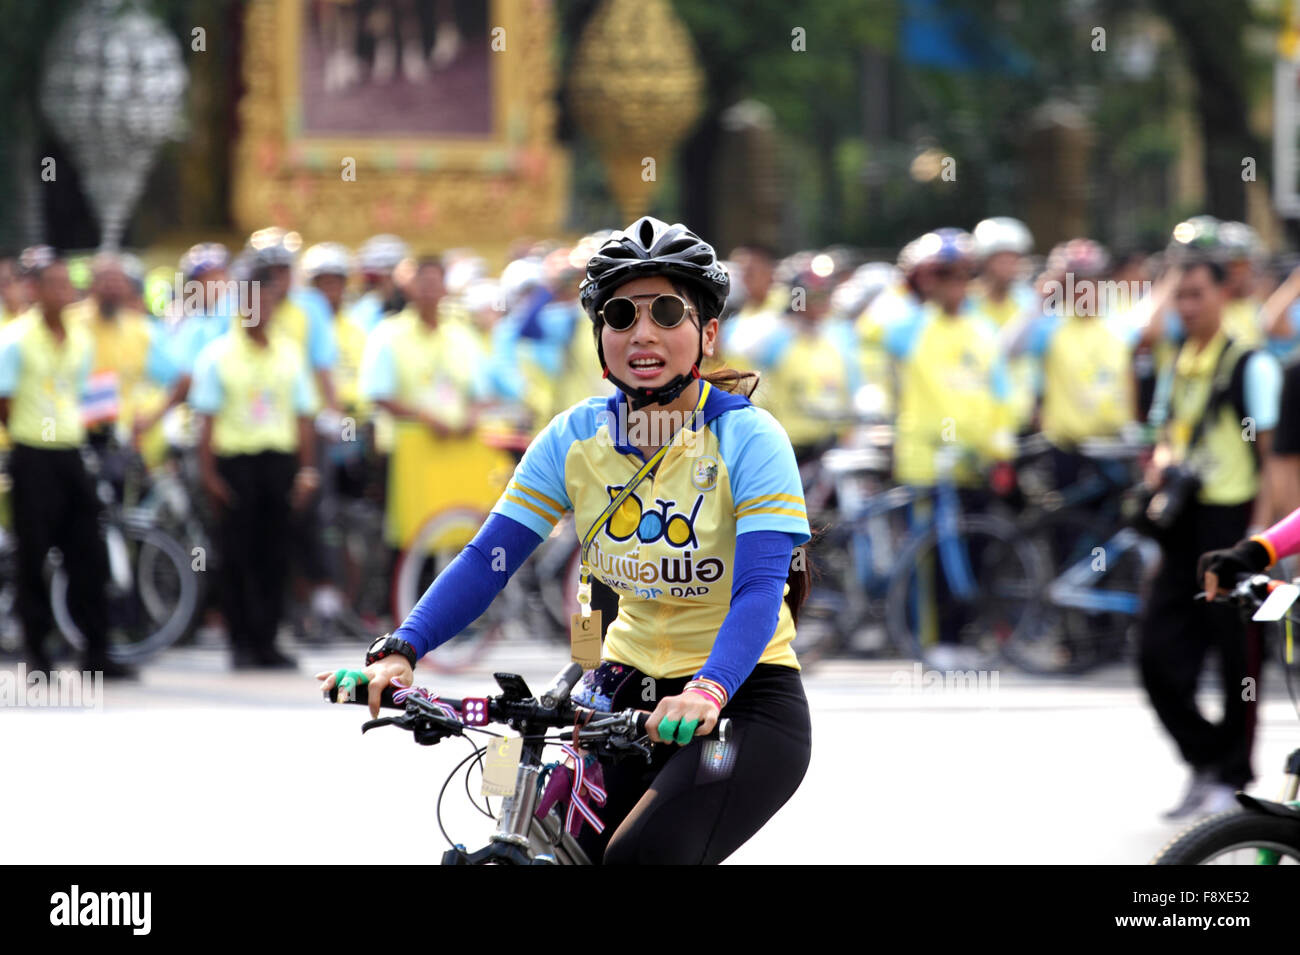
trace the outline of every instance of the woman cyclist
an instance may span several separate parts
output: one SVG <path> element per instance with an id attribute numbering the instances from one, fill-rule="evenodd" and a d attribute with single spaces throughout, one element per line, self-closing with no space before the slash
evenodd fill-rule
<path id="1" fill-rule="evenodd" d="M 602 710 L 653 709 L 647 731 L 656 745 L 652 763 L 634 760 L 602 765 L 607 801 L 599 811 L 603 832 L 584 825 L 577 840 L 594 863 L 719 863 L 747 841 L 797 790 L 808 766 L 811 739 L 809 713 L 792 644 L 796 614 L 807 592 L 809 572 L 800 546 L 810 539 L 802 491 L 790 441 L 775 419 L 732 390 L 754 375 L 723 369 L 702 377 L 697 366 L 714 353 L 729 281 L 712 248 L 683 226 L 644 217 L 609 238 L 587 263 L 579 299 L 592 320 L 603 373 L 620 390 L 611 397 L 590 397 L 556 416 L 530 445 L 503 495 L 473 541 L 441 574 L 395 634 L 372 644 L 365 670 L 373 713 L 382 689 L 395 678 L 410 685 L 414 661 L 470 625 L 567 510 L 573 510 L 592 576 L 620 593 L 617 617 L 608 629 L 600 663 L 574 690 L 574 701 Z M 710 733 L 723 711 L 733 725 L 732 741 L 723 752 L 693 737 Z M 322 689 L 333 687 L 337 674 L 322 673 Z"/>

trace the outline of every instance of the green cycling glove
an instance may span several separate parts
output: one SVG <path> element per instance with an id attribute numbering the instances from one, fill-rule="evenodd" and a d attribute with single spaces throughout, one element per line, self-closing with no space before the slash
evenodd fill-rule
<path id="1" fill-rule="evenodd" d="M 368 676 L 361 670 L 342 668 L 335 672 L 335 681 L 338 692 L 336 698 L 346 693 L 348 700 L 356 699 L 355 691 L 357 686 L 368 684 Z"/>
<path id="2" fill-rule="evenodd" d="M 663 718 L 658 727 L 658 734 L 665 743 L 677 742 L 679 744 L 684 745 L 690 742 L 698 725 L 699 720 L 684 720 Z"/>

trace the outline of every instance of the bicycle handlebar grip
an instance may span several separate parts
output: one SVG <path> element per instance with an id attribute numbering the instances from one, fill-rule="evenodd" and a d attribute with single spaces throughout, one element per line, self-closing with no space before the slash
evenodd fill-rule
<path id="1" fill-rule="evenodd" d="M 354 690 L 354 696 L 346 702 L 350 703 L 368 705 L 368 700 L 369 684 L 358 684 Z M 381 693 L 381 708 L 403 709 L 404 707 L 394 702 L 393 695 L 394 690 L 390 683 Z M 324 694 L 325 699 L 332 703 L 337 703 L 338 688 L 336 684 Z"/>
<path id="2" fill-rule="evenodd" d="M 708 734 L 696 734 L 693 739 L 717 740 L 721 742 L 729 741 L 731 734 L 731 724 L 729 718 L 720 718 L 713 731 Z M 640 712 L 636 719 L 636 729 L 639 734 L 646 734 L 649 717 L 653 714 L 647 712 Z"/>

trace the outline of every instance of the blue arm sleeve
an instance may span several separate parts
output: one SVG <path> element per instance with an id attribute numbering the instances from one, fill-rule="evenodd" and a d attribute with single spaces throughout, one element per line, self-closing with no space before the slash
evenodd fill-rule
<path id="1" fill-rule="evenodd" d="M 187 400 L 193 410 L 199 414 L 216 415 L 224 403 L 224 395 L 220 378 L 216 364 L 216 353 L 210 345 L 201 352 L 195 362 L 192 381 Z"/>
<path id="2" fill-rule="evenodd" d="M 528 339 L 540 339 L 544 337 L 545 329 L 540 318 L 541 311 L 551 300 L 552 294 L 544 288 L 537 288 L 522 306 L 519 333 L 520 337 Z"/>
<path id="3" fill-rule="evenodd" d="M 784 588 L 790 568 L 793 549 L 800 541 L 799 535 L 776 531 L 757 531 L 737 535 L 731 603 L 708 658 L 697 676 L 719 682 L 731 697 L 751 672 L 776 631 Z"/>
<path id="4" fill-rule="evenodd" d="M 18 341 L 11 335 L 0 337 L 0 397 L 10 397 L 17 388 L 21 366 L 21 354 Z"/>
<path id="5" fill-rule="evenodd" d="M 1244 401 L 1246 413 L 1254 419 L 1256 428 L 1261 431 L 1270 431 L 1276 427 L 1279 415 L 1282 386 L 1282 373 L 1278 360 L 1266 351 L 1260 350 L 1251 356 L 1245 370 L 1244 384 Z"/>
<path id="6" fill-rule="evenodd" d="M 175 380 L 179 373 L 171 353 L 165 330 L 155 323 L 150 323 L 149 328 L 149 345 L 146 360 L 146 374 L 153 382 L 163 385 L 169 385 Z"/>
<path id="7" fill-rule="evenodd" d="M 484 613 L 511 576 L 544 539 L 530 528 L 508 517 L 493 512 L 487 519 L 474 538 L 434 581 L 394 634 L 412 645 L 419 658 L 458 634 Z"/>
<path id="8" fill-rule="evenodd" d="M 359 373 L 359 389 L 362 396 L 369 400 L 382 400 L 395 398 L 397 393 L 397 370 L 392 347 L 386 339 L 375 332 L 368 338 Z"/>

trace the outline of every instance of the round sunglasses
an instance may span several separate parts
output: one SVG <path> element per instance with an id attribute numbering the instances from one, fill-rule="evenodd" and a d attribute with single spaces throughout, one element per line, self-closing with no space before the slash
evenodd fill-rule
<path id="1" fill-rule="evenodd" d="M 654 322 L 662 328 L 669 329 L 674 328 L 680 324 L 692 307 L 680 296 L 670 293 L 660 293 L 650 303 L 650 315 Z M 633 298 L 619 296 L 609 299 L 600 311 L 601 319 L 614 330 L 621 331 L 629 329 L 636 320 L 639 306 Z"/>

